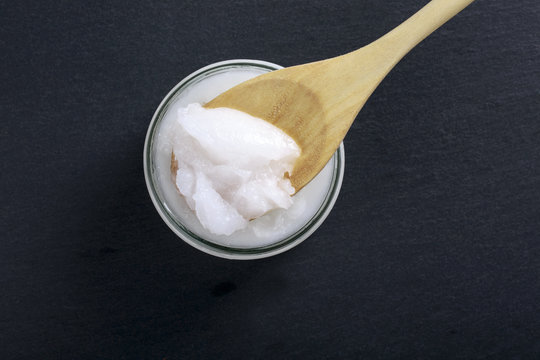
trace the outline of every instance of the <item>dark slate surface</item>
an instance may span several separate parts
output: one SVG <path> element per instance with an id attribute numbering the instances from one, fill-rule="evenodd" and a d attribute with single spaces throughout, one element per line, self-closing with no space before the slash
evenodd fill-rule
<path id="1" fill-rule="evenodd" d="M 261 358 L 294 359 L 357 358 L 380 359 L 539 359 L 540 353 L 540 4 L 537 0 L 476 2 L 417 47 L 394 69 L 368 102 L 346 138 L 347 168 L 340 199 L 324 225 L 307 241 L 290 252 L 261 261 L 241 262 L 213 258 L 181 242 L 163 223 L 151 204 L 143 179 L 142 147 L 149 120 L 163 96 L 184 76 L 209 63 L 232 58 L 262 59 L 288 66 L 338 55 L 369 43 L 401 22 L 427 1 L 394 1 L 213 1 L 146 2 L 3 1 L 0 7 L 1 222 L 0 261 L 0 359 L 254 359 Z"/>

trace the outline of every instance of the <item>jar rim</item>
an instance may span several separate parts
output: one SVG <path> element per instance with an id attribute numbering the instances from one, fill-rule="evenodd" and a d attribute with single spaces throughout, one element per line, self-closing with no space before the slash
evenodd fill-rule
<path id="1" fill-rule="evenodd" d="M 171 89 L 161 102 L 153 115 L 146 135 L 143 154 L 143 164 L 145 180 L 150 197 L 158 213 L 170 229 L 179 237 L 190 245 L 208 254 L 229 259 L 239 259 L 246 260 L 263 258 L 279 254 L 296 246 L 306 239 L 321 225 L 328 215 L 336 202 L 344 176 L 344 147 L 343 142 L 333 155 L 334 161 L 334 166 L 332 170 L 332 178 L 329 190 L 316 213 L 301 227 L 292 234 L 281 240 L 267 245 L 250 248 L 230 247 L 204 239 L 191 231 L 174 217 L 158 190 L 158 186 L 154 174 L 154 160 L 152 154 L 153 146 L 158 127 L 169 106 L 183 89 L 203 78 L 212 74 L 235 68 L 242 68 L 249 67 L 258 69 L 277 70 L 282 68 L 282 66 L 261 60 L 235 59 L 210 64 L 194 72 L 187 76 Z"/>

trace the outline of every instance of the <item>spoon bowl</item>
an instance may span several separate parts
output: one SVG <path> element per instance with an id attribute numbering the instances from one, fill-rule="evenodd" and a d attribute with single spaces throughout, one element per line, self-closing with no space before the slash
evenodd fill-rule
<path id="1" fill-rule="evenodd" d="M 206 107 L 227 107 L 237 109 L 270 122 L 281 129 L 286 133 L 293 137 L 302 150 L 301 154 L 295 163 L 294 176 L 289 176 L 292 184 L 297 191 L 310 180 L 311 173 L 304 170 L 319 166 L 318 160 L 327 157 L 324 151 L 333 148 L 333 144 L 326 144 L 331 138 L 325 109 L 319 100 L 319 96 L 301 82 L 295 82 L 288 78 L 282 79 L 272 76 L 266 79 L 261 74 L 254 83 L 249 81 L 242 84 L 242 97 L 235 96 L 235 92 L 230 93 L 226 96 L 219 96 L 206 105 Z M 296 134 L 310 134 L 310 136 L 296 136 Z M 330 154 L 329 159 L 338 147 Z"/>

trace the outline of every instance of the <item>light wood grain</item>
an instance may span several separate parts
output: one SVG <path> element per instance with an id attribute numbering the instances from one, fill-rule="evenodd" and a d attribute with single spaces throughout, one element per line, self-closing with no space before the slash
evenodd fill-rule
<path id="1" fill-rule="evenodd" d="M 324 166 L 338 147 L 362 107 L 375 89 L 397 62 L 422 40 L 468 5 L 475 0 L 433 0 L 398 27 L 372 43 L 351 53 L 325 60 L 287 68 L 262 75 L 247 81 L 227 91 L 206 104 L 207 108 L 229 107 L 240 110 L 270 122 L 283 130 L 296 141 L 303 151 L 290 175 L 292 184 L 297 191 L 309 182 Z"/>

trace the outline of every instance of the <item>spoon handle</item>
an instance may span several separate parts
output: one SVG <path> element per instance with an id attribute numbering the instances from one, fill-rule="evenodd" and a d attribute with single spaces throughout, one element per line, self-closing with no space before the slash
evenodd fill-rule
<path id="1" fill-rule="evenodd" d="M 392 54 L 388 54 L 394 65 L 414 47 L 429 35 L 449 20 L 475 0 L 432 0 L 421 9 L 404 22 L 388 33 L 370 45 L 376 48 L 392 50 Z"/>

